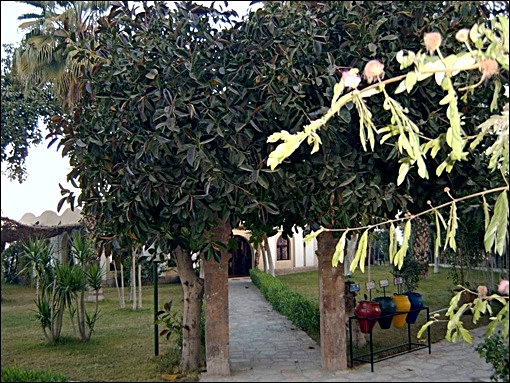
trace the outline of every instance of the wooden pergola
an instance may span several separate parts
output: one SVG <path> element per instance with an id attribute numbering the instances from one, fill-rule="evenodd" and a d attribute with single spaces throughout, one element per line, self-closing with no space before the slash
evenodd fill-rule
<path id="1" fill-rule="evenodd" d="M 5 248 L 6 243 L 21 241 L 25 241 L 31 238 L 49 238 L 57 236 L 64 233 L 69 233 L 82 227 L 82 223 L 78 223 L 65 225 L 55 225 L 51 226 L 33 225 L 24 224 L 7 217 L 1 217 L 1 240 L 2 252 Z"/>

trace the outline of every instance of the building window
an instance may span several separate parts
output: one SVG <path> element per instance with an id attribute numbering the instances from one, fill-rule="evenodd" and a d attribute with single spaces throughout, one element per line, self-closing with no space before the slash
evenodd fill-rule
<path id="1" fill-rule="evenodd" d="M 280 236 L 277 241 L 277 260 L 290 260 L 290 248 L 288 240 Z"/>

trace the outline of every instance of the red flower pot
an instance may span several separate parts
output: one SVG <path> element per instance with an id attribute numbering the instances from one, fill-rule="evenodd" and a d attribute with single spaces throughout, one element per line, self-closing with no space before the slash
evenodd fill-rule
<path id="1" fill-rule="evenodd" d="M 359 319 L 360 329 L 362 333 L 369 333 L 372 328 L 374 327 L 377 322 L 377 318 L 381 316 L 381 310 L 380 306 L 378 302 L 368 301 L 360 301 L 356 307 L 354 311 L 355 315 L 359 318 L 367 318 L 365 319 Z M 375 319 L 373 320 L 367 320 L 369 319 Z"/>

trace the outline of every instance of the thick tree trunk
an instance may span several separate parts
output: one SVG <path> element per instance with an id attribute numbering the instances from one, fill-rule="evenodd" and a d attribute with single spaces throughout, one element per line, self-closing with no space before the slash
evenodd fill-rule
<path id="1" fill-rule="evenodd" d="M 228 260 L 230 255 L 227 250 L 221 249 L 221 258 L 219 262 L 214 259 L 207 260 L 203 259 L 205 298 L 205 310 L 206 362 L 207 374 L 214 375 L 226 376 L 230 375 L 229 354 L 229 316 L 228 293 Z M 211 231 L 213 235 L 213 239 L 226 244 L 231 234 L 231 226 L 217 218 L 218 226 Z"/>
<path id="2" fill-rule="evenodd" d="M 185 373 L 199 370 L 201 363 L 201 316 L 202 304 L 204 293 L 204 283 L 203 279 L 199 278 L 193 268 L 193 261 L 190 254 L 179 248 L 174 252 L 180 280 L 183 290 L 184 299 L 183 316 L 182 322 L 183 326 L 182 352 L 180 366 L 181 371 Z"/>
<path id="3" fill-rule="evenodd" d="M 420 275 L 422 279 L 428 278 L 429 256 L 430 249 L 429 242 L 429 228 L 427 220 L 421 217 L 415 217 L 413 251 L 415 259 L 421 264 L 422 268 Z"/>
<path id="4" fill-rule="evenodd" d="M 316 252 L 319 263 L 319 293 L 320 315 L 320 338 L 323 368 L 330 371 L 347 369 L 346 340 L 345 289 L 344 272 L 344 266 L 342 262 L 336 267 L 332 267 L 332 257 L 334 253 L 338 238 L 333 238 L 333 233 L 327 231 L 322 233 L 317 237 L 318 243 L 318 248 Z"/>

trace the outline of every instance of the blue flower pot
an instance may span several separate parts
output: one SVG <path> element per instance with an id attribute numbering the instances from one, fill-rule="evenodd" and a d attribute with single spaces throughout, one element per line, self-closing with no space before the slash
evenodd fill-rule
<path id="1" fill-rule="evenodd" d="M 412 292 L 404 292 L 403 294 L 408 296 L 409 299 L 411 303 L 411 307 L 410 310 L 420 309 L 424 307 L 424 301 L 420 293 Z M 406 322 L 410 324 L 411 324 L 415 323 L 420 311 L 418 310 L 415 311 L 410 311 L 407 316 L 406 318 Z"/>
<path id="2" fill-rule="evenodd" d="M 381 310 L 381 316 L 390 315 L 396 313 L 397 307 L 395 302 L 392 297 L 377 297 L 372 300 L 378 302 L 380 306 Z M 392 324 L 393 316 L 386 317 L 382 317 L 377 320 L 379 324 L 382 329 L 389 329 Z"/>

